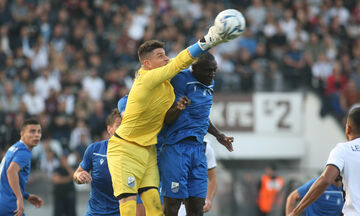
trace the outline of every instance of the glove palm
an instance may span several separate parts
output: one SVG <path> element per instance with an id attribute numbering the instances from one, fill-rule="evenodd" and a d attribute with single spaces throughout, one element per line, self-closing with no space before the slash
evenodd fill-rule
<path id="1" fill-rule="evenodd" d="M 213 47 L 217 46 L 218 44 L 223 43 L 228 41 L 230 40 L 226 39 L 226 32 L 224 33 L 218 32 L 218 30 L 214 27 L 216 26 L 211 26 L 209 29 L 208 33 L 200 40 L 198 42 L 199 45 L 202 50 L 206 51 Z"/>

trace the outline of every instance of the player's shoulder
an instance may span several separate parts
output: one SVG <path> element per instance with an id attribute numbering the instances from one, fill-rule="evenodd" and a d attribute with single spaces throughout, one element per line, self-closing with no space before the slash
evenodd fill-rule
<path id="1" fill-rule="evenodd" d="M 27 146 L 25 145 L 26 144 L 20 141 L 18 141 L 18 142 L 11 146 L 8 150 L 8 151 L 16 153 L 14 152 L 23 152 L 21 153 L 25 152 L 31 154 L 31 152 Z"/>
<path id="2" fill-rule="evenodd" d="M 118 103 L 117 106 L 118 104 L 118 109 L 121 114 L 125 109 L 128 98 L 128 94 L 119 99 Z"/>
<path id="3" fill-rule="evenodd" d="M 119 103 L 121 101 L 122 102 L 127 100 L 128 98 L 128 94 L 126 94 L 126 95 L 119 99 Z"/>
<path id="4" fill-rule="evenodd" d="M 358 138 L 359 139 L 352 140 L 350 141 L 337 143 L 333 149 L 333 151 L 343 151 L 350 150 L 352 146 L 356 145 L 360 146 L 360 139 Z"/>
<path id="5" fill-rule="evenodd" d="M 180 71 L 179 74 L 184 74 L 182 75 L 191 74 L 191 69 L 190 68 L 186 68 L 186 69 Z"/>
<path id="6" fill-rule="evenodd" d="M 99 150 L 107 147 L 108 140 L 100 140 L 102 141 L 95 142 L 91 144 L 88 146 L 88 150 L 94 152 L 99 152 Z"/>
<path id="7" fill-rule="evenodd" d="M 188 69 L 181 70 L 175 77 L 176 78 L 187 78 L 191 76 L 191 72 L 190 68 L 186 68 Z"/>
<path id="8" fill-rule="evenodd" d="M 191 77 L 191 73 L 190 69 L 186 69 L 181 71 L 171 79 L 171 84 L 174 85 L 186 83 Z"/>

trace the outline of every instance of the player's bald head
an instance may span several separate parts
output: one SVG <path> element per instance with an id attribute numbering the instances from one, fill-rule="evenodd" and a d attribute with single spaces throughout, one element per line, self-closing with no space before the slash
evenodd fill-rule
<path id="1" fill-rule="evenodd" d="M 201 70 L 205 68 L 212 67 L 216 67 L 217 65 L 216 60 L 215 62 L 215 57 L 210 53 L 208 52 L 204 52 L 206 53 L 201 54 L 197 60 L 192 64 L 192 68 L 195 70 Z"/>
<path id="2" fill-rule="evenodd" d="M 150 58 L 150 56 L 155 49 L 160 48 L 164 48 L 164 46 L 165 46 L 163 42 L 156 40 L 149 40 L 140 45 L 140 46 L 138 49 L 138 54 L 139 60 L 142 64 L 144 60 Z"/>

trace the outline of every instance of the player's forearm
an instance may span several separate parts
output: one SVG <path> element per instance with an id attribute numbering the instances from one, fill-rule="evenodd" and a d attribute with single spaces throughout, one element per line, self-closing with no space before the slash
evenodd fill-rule
<path id="1" fill-rule="evenodd" d="M 213 200 L 217 190 L 217 181 L 218 180 L 214 179 L 210 181 L 209 180 L 208 185 L 206 199 L 211 201 Z"/>
<path id="2" fill-rule="evenodd" d="M 79 173 L 80 173 L 78 169 L 74 172 L 73 177 L 73 181 L 74 179 L 75 183 L 79 184 L 83 184 L 79 179 L 78 177 Z"/>
<path id="3" fill-rule="evenodd" d="M 295 207 L 296 202 L 297 200 L 295 196 L 294 197 L 294 192 L 290 194 L 287 199 L 286 204 L 286 215 L 290 214 L 290 212 L 292 212 Z"/>
<path id="4" fill-rule="evenodd" d="M 324 176 L 320 176 L 314 183 L 304 197 L 300 202 L 296 208 L 294 208 L 293 212 L 297 215 L 299 214 L 307 207 L 313 202 L 319 198 L 324 191 L 328 188 L 331 183 L 329 180 L 325 179 L 325 177 Z"/>
<path id="5" fill-rule="evenodd" d="M 182 110 L 179 109 L 174 105 L 167 111 L 164 122 L 167 125 L 169 125 L 173 123 L 177 120 L 180 115 L 182 111 Z"/>
<path id="6" fill-rule="evenodd" d="M 18 200 L 23 200 L 23 197 L 20 188 L 19 180 L 19 176 L 17 172 L 10 171 L 7 172 L 8 180 L 10 187 Z"/>
<path id="7" fill-rule="evenodd" d="M 210 120 L 209 119 L 209 124 L 208 133 L 212 134 L 213 136 L 217 138 L 223 134 L 214 126 Z"/>

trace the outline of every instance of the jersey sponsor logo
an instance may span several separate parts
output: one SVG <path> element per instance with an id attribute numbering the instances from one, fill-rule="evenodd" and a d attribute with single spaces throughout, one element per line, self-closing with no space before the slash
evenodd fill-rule
<path id="1" fill-rule="evenodd" d="M 172 182 L 171 185 L 171 190 L 173 193 L 177 193 L 179 190 L 179 183 L 177 182 Z"/>
<path id="2" fill-rule="evenodd" d="M 135 185 L 135 177 L 128 177 L 128 186 L 130 187 L 134 187 Z"/>
<path id="3" fill-rule="evenodd" d="M 100 159 L 100 164 L 102 165 L 104 161 L 104 159 Z"/>
<path id="4" fill-rule="evenodd" d="M 330 196 L 331 195 L 327 195 L 325 196 L 326 200 L 329 200 Z"/>

